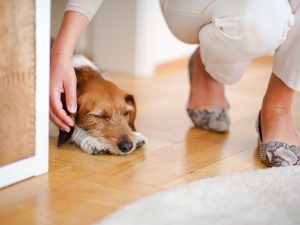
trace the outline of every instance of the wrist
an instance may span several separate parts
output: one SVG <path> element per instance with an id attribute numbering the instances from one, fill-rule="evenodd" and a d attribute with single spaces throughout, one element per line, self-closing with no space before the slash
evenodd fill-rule
<path id="1" fill-rule="evenodd" d="M 71 50 L 64 49 L 59 47 L 56 47 L 55 42 L 53 46 L 51 49 L 51 59 L 66 60 L 71 60 L 73 55 L 73 51 Z"/>

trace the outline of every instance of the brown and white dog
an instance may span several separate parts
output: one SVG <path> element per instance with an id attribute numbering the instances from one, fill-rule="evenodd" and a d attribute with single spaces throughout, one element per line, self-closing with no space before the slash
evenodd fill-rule
<path id="1" fill-rule="evenodd" d="M 127 93 L 102 76 L 99 69 L 92 62 L 82 55 L 75 55 L 72 60 L 77 79 L 77 96 L 78 108 L 76 113 L 70 116 L 75 120 L 75 125 L 69 133 L 59 130 L 58 147 L 62 147 L 69 142 L 74 143 L 89 154 L 100 154 L 109 153 L 117 155 L 125 155 L 144 145 L 146 141 L 145 137 L 136 131 L 134 124 L 136 113 L 136 107 L 133 95 Z"/>

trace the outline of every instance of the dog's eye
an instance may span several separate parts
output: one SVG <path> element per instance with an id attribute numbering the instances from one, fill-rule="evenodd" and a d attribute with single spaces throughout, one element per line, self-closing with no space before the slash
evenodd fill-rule
<path id="1" fill-rule="evenodd" d="M 109 116 L 101 114 L 93 114 L 94 117 L 104 120 L 108 120 L 106 121 L 110 120 Z"/>
<path id="2" fill-rule="evenodd" d="M 128 116 L 130 113 L 130 111 L 125 111 L 127 112 L 123 113 L 124 116 Z"/>

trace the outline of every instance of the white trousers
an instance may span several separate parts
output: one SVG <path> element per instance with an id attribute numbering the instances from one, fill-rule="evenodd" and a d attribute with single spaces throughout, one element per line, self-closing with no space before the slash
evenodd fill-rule
<path id="1" fill-rule="evenodd" d="M 180 40 L 187 43 L 200 44 L 200 52 L 202 60 L 208 73 L 216 80 L 224 84 L 232 84 L 238 82 L 252 59 L 268 54 L 275 50 L 275 57 L 273 71 L 285 84 L 295 90 L 300 91 L 300 0 L 188 0 L 160 0 L 162 10 L 165 20 L 173 34 Z"/>

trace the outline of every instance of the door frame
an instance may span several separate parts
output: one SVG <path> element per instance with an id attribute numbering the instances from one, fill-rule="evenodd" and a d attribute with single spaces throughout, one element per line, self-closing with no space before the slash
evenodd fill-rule
<path id="1" fill-rule="evenodd" d="M 37 176 L 48 172 L 49 146 L 49 88 L 50 66 L 50 28 L 51 6 L 51 0 L 35 0 L 35 16 L 36 28 L 35 32 L 36 38 L 36 77 L 35 88 L 36 86 L 35 95 L 35 113 L 36 117 L 35 122 L 35 155 L 32 157 L 17 161 L 7 165 L 0 167 L 0 188 L 20 181 L 33 176 Z"/>

